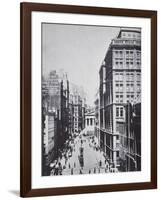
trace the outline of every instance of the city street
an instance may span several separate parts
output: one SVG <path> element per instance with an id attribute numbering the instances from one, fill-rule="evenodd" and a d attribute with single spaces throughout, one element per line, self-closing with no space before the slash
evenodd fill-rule
<path id="1" fill-rule="evenodd" d="M 68 27 L 63 25 L 49 24 L 43 24 L 43 44 L 49 51 L 44 50 L 44 64 L 42 67 L 42 147 L 42 176 L 51 176 L 80 174 L 109 173 L 132 171 L 141 171 L 141 109 L 141 94 L 142 88 L 141 83 L 141 28 L 137 27 L 133 28 L 123 27 L 106 27 L 106 31 L 102 33 L 104 38 L 101 44 L 97 43 L 100 49 L 95 48 L 96 52 L 92 55 L 93 51 L 86 52 L 86 54 L 82 53 L 75 53 L 76 50 L 83 52 L 90 47 L 92 51 L 94 49 L 93 42 L 90 44 L 91 38 L 95 38 L 94 42 L 96 42 L 97 35 L 97 31 L 90 32 L 87 27 L 82 27 L 76 31 L 74 27 Z M 59 52 L 61 45 L 66 46 L 70 46 L 75 52 L 70 51 L 70 56 L 68 57 L 64 48 Z M 77 46 L 78 36 L 82 33 L 89 37 L 89 42 L 85 36 L 80 38 L 80 45 Z M 99 63 L 101 58 L 103 63 L 99 66 L 95 63 Z M 68 43 L 68 36 L 70 36 L 72 42 Z M 102 52 L 99 59 L 97 51 Z M 50 61 L 55 57 L 59 58 L 52 62 Z M 77 63 L 77 71 L 75 68 L 75 63 Z M 103 49 L 107 51 L 103 55 Z M 102 29 L 94 27 L 99 29 L 100 34 Z M 89 80 L 90 75 L 93 78 Z M 56 37 L 52 36 L 56 33 Z M 88 64 L 89 61 L 93 63 Z"/>
<path id="2" fill-rule="evenodd" d="M 51 172 L 51 175 L 59 175 L 80 174 L 99 173 L 105 173 L 109 171 L 109 165 L 105 159 L 103 153 L 99 148 L 97 144 L 97 140 L 95 136 L 89 136 L 82 134 L 84 133 L 83 131 L 78 135 L 71 141 L 70 140 L 69 149 L 65 154 L 64 153 L 61 159 L 59 157 L 58 162 L 58 163 L 56 167 L 61 169 L 62 168 L 61 172 L 58 174 L 54 174 L 54 168 Z"/>

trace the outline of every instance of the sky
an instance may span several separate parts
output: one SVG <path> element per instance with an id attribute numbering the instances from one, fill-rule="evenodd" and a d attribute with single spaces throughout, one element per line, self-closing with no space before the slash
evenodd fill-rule
<path id="1" fill-rule="evenodd" d="M 88 26 L 80 25 L 54 24 L 42 23 L 42 74 L 47 75 L 50 71 L 55 70 L 60 71 L 58 70 L 62 69 L 67 72 L 68 78 L 70 82 L 82 87 L 87 95 L 87 103 L 92 106 L 94 103 L 95 98 L 94 98 L 99 86 L 99 70 L 109 46 L 111 39 L 116 38 L 121 28 L 115 27 Z"/>

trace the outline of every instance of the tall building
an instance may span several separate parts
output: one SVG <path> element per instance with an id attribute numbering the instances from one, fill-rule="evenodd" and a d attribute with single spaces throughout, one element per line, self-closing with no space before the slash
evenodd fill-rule
<path id="1" fill-rule="evenodd" d="M 69 137 L 70 132 L 69 131 L 69 83 L 66 73 L 65 75 L 60 77 L 56 71 L 55 70 L 50 72 L 48 77 L 42 79 L 42 166 L 44 175 L 50 172 L 49 168 L 51 161 L 52 163 L 54 159 L 57 159 L 63 149 L 65 142 Z"/>
<path id="2" fill-rule="evenodd" d="M 85 128 L 85 118 L 86 104 L 86 100 L 85 95 L 83 89 L 84 88 L 79 88 L 79 87 L 73 84 L 71 84 L 71 87 L 70 94 L 72 94 L 73 110 L 73 126 L 74 132 L 79 132 Z"/>
<path id="3" fill-rule="evenodd" d="M 70 91 L 69 98 L 69 133 L 71 137 L 74 132 L 74 108 L 73 99 L 73 95 Z"/>
<path id="4" fill-rule="evenodd" d="M 81 110 L 82 114 L 82 129 L 86 128 L 85 127 L 85 120 L 86 106 L 86 99 L 84 95 L 82 98 L 82 112 Z"/>
<path id="5" fill-rule="evenodd" d="M 47 78 L 47 83 L 49 98 L 49 108 L 50 112 L 52 110 L 58 110 L 58 112 L 60 112 L 61 98 L 61 91 L 60 93 L 61 87 L 61 80 L 57 72 L 55 71 L 57 70 L 54 70 L 50 72 L 48 77 Z"/>
<path id="6" fill-rule="evenodd" d="M 50 169 L 50 165 L 53 160 L 57 158 L 58 149 L 57 140 L 57 124 L 58 122 L 56 116 L 54 112 L 47 112 L 49 113 L 45 115 L 45 120 L 44 122 L 45 126 L 43 132 L 44 130 L 43 146 L 44 144 L 44 152 L 43 169 L 43 175 L 49 175 Z"/>
<path id="7" fill-rule="evenodd" d="M 74 94 L 74 99 L 73 103 L 74 107 L 74 131 L 77 132 L 81 131 L 82 129 L 82 110 L 81 112 L 82 106 L 82 101 L 78 92 L 79 91 L 75 91 Z"/>
<path id="8" fill-rule="evenodd" d="M 133 114 L 134 112 L 132 121 L 133 123 L 132 130 L 134 137 L 134 154 L 133 154 L 135 161 L 135 169 L 138 171 L 142 170 L 141 169 L 141 103 L 136 103 L 138 104 L 134 104 L 133 109 Z"/>
<path id="9" fill-rule="evenodd" d="M 111 166 L 111 167 L 118 168 L 120 167 L 120 160 L 124 159 L 126 155 L 126 148 L 124 148 L 127 143 L 127 138 L 130 130 L 127 127 L 127 123 L 130 123 L 127 120 L 127 103 L 135 104 L 140 102 L 141 86 L 141 29 L 130 29 L 122 28 L 117 37 L 112 40 L 109 47 L 99 71 L 100 77 L 100 86 L 99 90 L 100 100 L 100 146 L 104 151 Z"/>
<path id="10" fill-rule="evenodd" d="M 100 113 L 99 115 L 100 107 L 99 92 L 98 90 L 95 96 L 95 102 L 94 100 L 95 109 L 95 132 L 94 130 L 95 134 L 96 138 L 97 137 L 99 143 L 100 145 L 100 128 L 99 130 L 100 124 L 99 126 L 100 120 Z"/>

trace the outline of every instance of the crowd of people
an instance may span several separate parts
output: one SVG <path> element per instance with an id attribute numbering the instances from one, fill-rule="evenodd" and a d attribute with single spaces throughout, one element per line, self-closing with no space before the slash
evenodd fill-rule
<path id="1" fill-rule="evenodd" d="M 52 176 L 71 174 L 71 175 L 76 174 L 78 174 L 105 173 L 109 172 L 109 165 L 107 161 L 103 155 L 103 153 L 99 147 L 97 141 L 96 141 L 94 136 L 86 136 L 80 135 L 75 137 L 74 137 L 69 141 L 68 141 L 64 150 L 61 155 L 53 164 L 51 168 L 51 174 Z M 85 145 L 89 145 L 89 148 L 92 149 L 95 154 L 98 155 L 97 162 L 92 168 L 87 169 L 87 168 L 84 164 L 85 151 L 84 148 Z M 78 155 L 74 157 L 74 161 L 71 159 L 73 155 Z M 98 156 L 101 155 L 101 157 Z"/>

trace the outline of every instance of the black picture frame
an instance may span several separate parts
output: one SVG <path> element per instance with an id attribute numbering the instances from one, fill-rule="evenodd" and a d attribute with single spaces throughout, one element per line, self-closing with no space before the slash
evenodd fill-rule
<path id="1" fill-rule="evenodd" d="M 20 50 L 21 80 L 20 84 L 21 92 L 21 120 L 20 159 L 21 159 L 20 166 L 20 197 L 33 197 L 40 196 L 57 195 L 74 194 L 87 193 L 106 192 L 121 191 L 130 190 L 153 189 L 157 188 L 157 11 L 145 10 L 122 9 L 114 8 L 92 7 L 83 6 L 65 5 L 50 4 L 32 3 L 24 3 L 26 2 L 20 4 Z M 106 15 L 113 16 L 134 17 L 138 17 L 149 18 L 151 21 L 151 178 L 150 182 L 144 182 L 120 184 L 98 185 L 54 188 L 32 189 L 31 180 L 32 180 L 31 167 L 31 140 L 32 136 L 31 125 L 32 114 L 31 99 L 31 90 L 32 86 L 31 75 L 32 68 L 31 63 L 31 47 L 32 43 L 31 36 L 31 13 L 34 11 L 52 12 L 67 13 L 72 13 L 94 15 Z"/>

